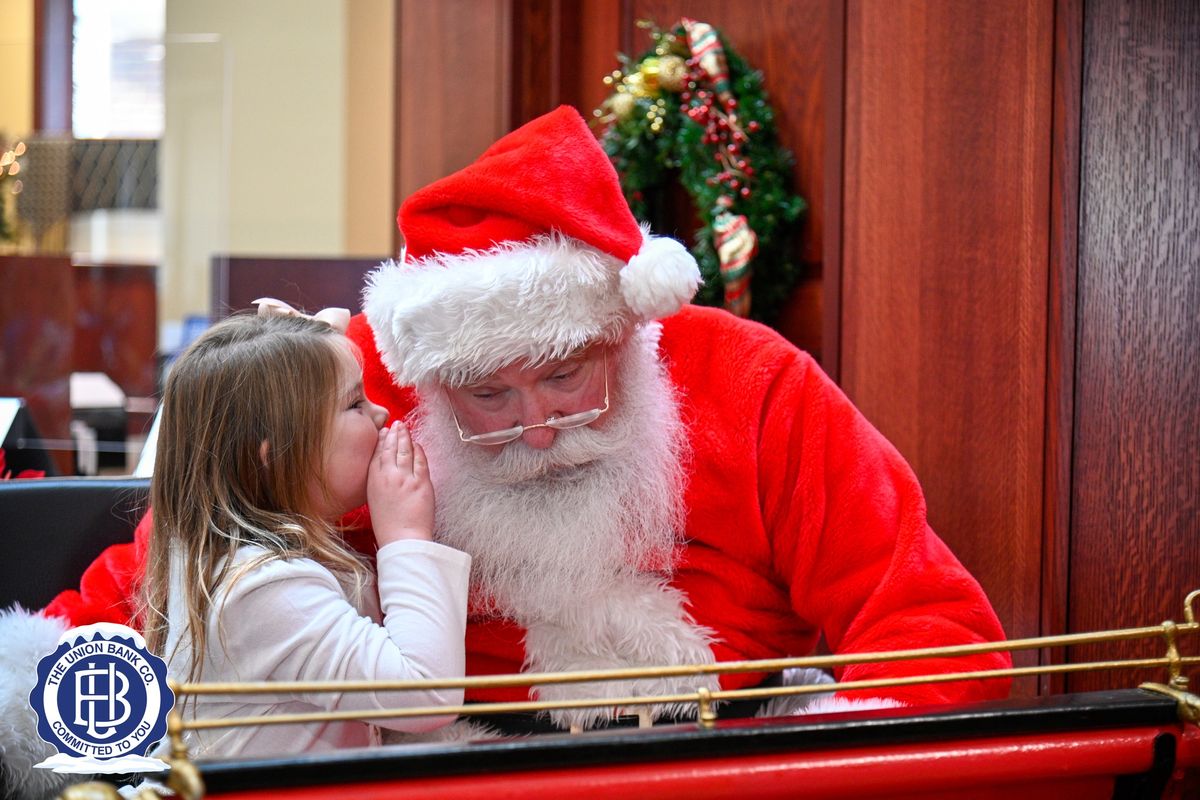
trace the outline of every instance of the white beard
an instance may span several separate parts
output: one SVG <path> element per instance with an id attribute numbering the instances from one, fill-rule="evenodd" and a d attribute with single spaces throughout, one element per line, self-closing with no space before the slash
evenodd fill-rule
<path id="1" fill-rule="evenodd" d="M 473 555 L 472 590 L 476 608 L 514 620 L 527 629 L 525 670 L 536 672 L 713 662 L 710 631 L 697 625 L 683 609 L 684 595 L 668 585 L 683 530 L 687 441 L 676 398 L 656 352 L 660 326 L 653 324 L 638 329 L 609 358 L 611 408 L 602 424 L 557 432 L 553 446 L 539 452 L 518 440 L 497 450 L 460 442 L 444 392 L 423 390 L 415 434 L 429 458 L 437 498 L 436 539 Z M 538 691 L 543 700 L 583 696 L 624 697 L 718 688 L 715 676 L 547 686 Z M 551 714 L 561 724 L 595 725 L 611 713 L 601 708 Z M 679 708 L 661 707 L 653 713 L 673 715 Z"/>
<path id="2" fill-rule="evenodd" d="M 642 331 L 610 356 L 611 408 L 601 424 L 557 432 L 552 447 L 535 451 L 519 440 L 497 449 L 460 442 L 444 392 L 423 393 L 414 435 L 428 455 L 437 497 L 436 539 L 473 555 L 473 599 L 489 598 L 496 611 L 523 624 L 556 618 L 578 600 L 593 601 L 596 595 L 607 595 L 617 579 L 640 572 L 670 573 L 683 523 L 684 431 L 670 385 L 657 362 L 654 338 Z"/>

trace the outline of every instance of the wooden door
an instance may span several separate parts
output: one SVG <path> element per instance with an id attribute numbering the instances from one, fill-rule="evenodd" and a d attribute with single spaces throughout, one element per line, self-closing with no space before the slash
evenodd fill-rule
<path id="1" fill-rule="evenodd" d="M 1200 587 L 1200 5 L 1188 0 L 1090 0 L 1085 7 L 1077 314 L 1070 553 L 1069 618 L 1071 630 L 1140 626 L 1182 617 L 1181 601 L 1187 592 Z M 1162 670 L 1118 675 L 1080 675 L 1067 682 L 1076 691 L 1164 678 Z M 1125 657 L 1162 657 L 1163 643 L 1129 643 L 1117 649 Z M 1081 660 L 1101 655 L 1097 648 L 1085 648 L 1076 657 Z"/>

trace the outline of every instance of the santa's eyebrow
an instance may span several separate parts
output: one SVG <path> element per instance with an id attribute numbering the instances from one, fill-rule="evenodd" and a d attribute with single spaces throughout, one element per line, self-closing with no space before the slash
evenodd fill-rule
<path id="1" fill-rule="evenodd" d="M 531 368 L 540 372 L 550 373 L 564 367 L 578 365 L 589 360 L 588 350 L 584 349 L 573 353 L 562 358 L 536 365 Z M 458 388 L 465 391 L 472 391 L 489 388 L 494 388 L 497 383 L 494 375 L 476 382 L 465 384 Z"/>
<path id="2" fill-rule="evenodd" d="M 549 362 L 543 366 L 539 373 L 543 377 L 550 376 L 564 369 L 575 369 L 583 366 L 591 360 L 585 352 L 580 352 L 555 361 Z"/>
<path id="3" fill-rule="evenodd" d="M 558 360 L 547 363 L 562 365 L 586 361 L 595 359 L 598 350 L 603 348 L 595 343 L 591 343 L 577 349 Z"/>

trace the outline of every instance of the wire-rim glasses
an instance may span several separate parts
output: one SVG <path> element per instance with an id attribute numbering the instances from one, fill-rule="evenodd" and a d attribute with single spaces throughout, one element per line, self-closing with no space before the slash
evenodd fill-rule
<path id="1" fill-rule="evenodd" d="M 521 437 L 525 431 L 541 428 L 550 428 L 556 430 L 564 430 L 586 426 L 592 423 L 609 410 L 609 386 L 607 364 L 607 349 L 603 357 L 604 385 L 604 402 L 602 407 L 559 417 L 550 417 L 545 422 L 525 426 L 521 425 L 496 431 L 468 436 L 464 433 L 451 401 L 450 408 L 461 442 L 484 446 L 495 446 L 509 443 Z"/>

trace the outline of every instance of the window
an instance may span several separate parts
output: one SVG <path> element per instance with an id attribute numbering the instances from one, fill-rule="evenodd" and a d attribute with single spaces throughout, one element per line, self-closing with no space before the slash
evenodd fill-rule
<path id="1" fill-rule="evenodd" d="M 165 0 L 75 0 L 72 70 L 72 124 L 74 136 L 80 139 L 113 138 L 160 138 L 163 131 L 163 73 Z"/>

